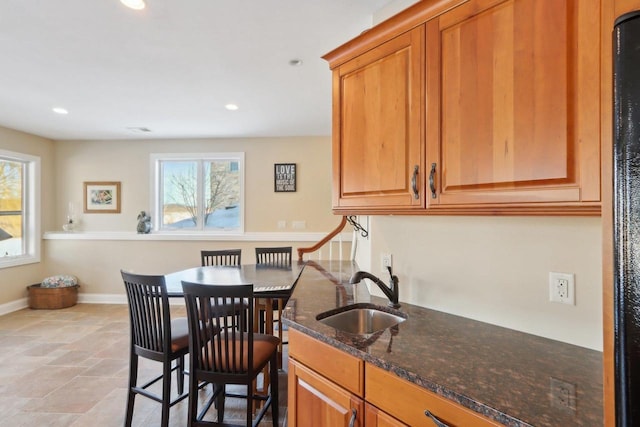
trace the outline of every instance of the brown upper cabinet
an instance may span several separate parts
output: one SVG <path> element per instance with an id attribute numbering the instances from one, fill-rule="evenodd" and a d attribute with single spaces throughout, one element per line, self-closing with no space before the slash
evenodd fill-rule
<path id="1" fill-rule="evenodd" d="M 334 192 L 334 205 L 341 208 L 362 207 L 385 207 L 424 208 L 424 191 L 419 181 L 424 169 L 423 132 L 424 112 L 424 27 L 420 26 L 379 45 L 335 69 L 334 74 L 334 130 L 337 134 L 333 144 Z"/>
<path id="2" fill-rule="evenodd" d="M 599 215 L 600 211 L 600 14 L 600 0 L 507 0 L 429 1 L 422 1 L 326 55 L 333 73 L 333 206 L 336 213 L 517 214 Z"/>

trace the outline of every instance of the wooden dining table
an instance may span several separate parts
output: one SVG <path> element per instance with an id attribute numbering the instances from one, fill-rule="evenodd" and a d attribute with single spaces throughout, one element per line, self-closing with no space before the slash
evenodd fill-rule
<path id="1" fill-rule="evenodd" d="M 304 267 L 305 262 L 297 262 L 288 267 L 276 267 L 265 265 L 250 264 L 237 266 L 206 266 L 190 268 L 165 275 L 166 288 L 170 297 L 183 297 L 182 281 L 214 285 L 233 285 L 252 284 L 254 288 L 254 297 L 259 298 L 288 298 Z"/>
<path id="2" fill-rule="evenodd" d="M 182 281 L 198 283 L 205 285 L 233 285 L 252 284 L 253 286 L 256 307 L 254 307 L 254 332 L 259 332 L 259 315 L 260 308 L 264 309 L 265 316 L 264 323 L 264 333 L 274 335 L 273 324 L 273 301 L 278 300 L 281 308 L 283 304 L 290 295 L 305 265 L 305 262 L 297 262 L 288 267 L 278 267 L 254 264 L 235 266 L 204 266 L 191 268 L 167 274 L 165 278 L 166 287 L 169 297 L 183 297 Z M 254 393 L 265 393 L 269 385 L 268 370 L 265 370 L 263 380 L 263 386 L 259 391 L 254 383 Z M 281 339 L 278 350 L 279 365 L 282 366 L 282 356 L 283 346 L 281 330 L 278 331 Z"/>

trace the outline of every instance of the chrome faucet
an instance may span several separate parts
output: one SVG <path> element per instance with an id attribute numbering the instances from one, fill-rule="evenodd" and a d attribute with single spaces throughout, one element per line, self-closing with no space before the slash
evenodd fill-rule
<path id="1" fill-rule="evenodd" d="M 356 272 L 350 279 L 349 283 L 354 284 L 358 283 L 365 278 L 369 279 L 375 283 L 390 301 L 388 305 L 394 308 L 400 308 L 399 299 L 399 294 L 398 277 L 392 274 L 392 270 L 390 266 L 387 267 L 390 275 L 390 286 L 388 286 L 378 278 L 370 273 L 369 272 L 361 271 Z"/>

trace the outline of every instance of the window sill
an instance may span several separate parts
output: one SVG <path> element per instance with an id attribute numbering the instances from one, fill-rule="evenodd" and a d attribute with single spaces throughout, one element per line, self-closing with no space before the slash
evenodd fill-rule
<path id="1" fill-rule="evenodd" d="M 38 263 L 40 262 L 40 255 L 22 255 L 24 256 L 6 257 L 0 258 L 0 269 L 14 267 L 31 264 Z"/>
<path id="2" fill-rule="evenodd" d="M 139 234 L 135 232 L 122 231 L 102 232 L 54 232 L 45 232 L 43 236 L 43 240 L 124 240 L 155 241 L 272 241 L 295 242 L 316 242 L 324 238 L 329 232 L 254 232 L 239 234 L 216 235 L 212 234 L 197 234 L 181 233 L 177 234 L 167 233 L 159 233 Z M 339 235 L 342 239 L 347 241 L 351 239 L 351 232 Z"/>

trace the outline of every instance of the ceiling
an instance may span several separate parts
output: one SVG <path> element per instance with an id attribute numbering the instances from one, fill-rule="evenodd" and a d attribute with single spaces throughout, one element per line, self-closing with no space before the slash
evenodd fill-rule
<path id="1" fill-rule="evenodd" d="M 55 140 L 84 140 L 331 135 L 331 72 L 321 56 L 371 27 L 373 14 L 390 0 L 146 0 L 148 6 L 141 12 L 126 8 L 117 0 L 3 0 L 0 4 L 0 125 Z M 51 111 L 55 107 L 66 108 L 69 113 L 62 116 Z M 238 111 L 226 111 L 225 104 L 238 104 Z M 292 59 L 302 59 L 302 66 L 290 66 Z"/>

